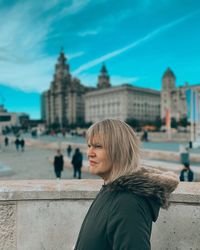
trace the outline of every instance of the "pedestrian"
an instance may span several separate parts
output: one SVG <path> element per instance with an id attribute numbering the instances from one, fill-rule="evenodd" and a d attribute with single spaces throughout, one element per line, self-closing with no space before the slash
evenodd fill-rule
<path id="1" fill-rule="evenodd" d="M 4 140 L 4 143 L 6 147 L 9 145 L 9 138 L 6 136 Z"/>
<path id="2" fill-rule="evenodd" d="M 143 141 L 147 142 L 148 140 L 148 131 L 146 129 L 143 131 L 143 135 L 141 137 L 141 141 Z"/>
<path id="3" fill-rule="evenodd" d="M 188 163 L 184 163 L 184 166 L 180 173 L 180 181 L 185 181 L 192 182 L 194 179 L 194 174 L 192 170 L 190 168 L 190 164 Z"/>
<path id="4" fill-rule="evenodd" d="M 150 241 L 152 222 L 156 221 L 158 217 L 160 207 L 165 208 L 169 206 L 169 197 L 171 192 L 175 190 L 179 182 L 178 178 L 173 172 L 164 172 L 151 168 L 147 168 L 141 167 L 139 163 L 140 157 L 140 151 L 138 139 L 132 128 L 128 126 L 125 122 L 113 119 L 107 119 L 96 123 L 89 128 L 86 136 L 88 145 L 87 156 L 88 156 L 90 172 L 99 176 L 105 181 L 99 193 L 91 205 L 82 225 L 75 247 L 76 250 L 88 249 L 103 250 L 123 249 L 132 250 L 151 250 Z"/>
<path id="5" fill-rule="evenodd" d="M 61 173 L 63 170 L 64 163 L 63 156 L 61 153 L 60 149 L 58 149 L 57 152 L 57 154 L 54 158 L 54 168 L 55 174 L 57 179 L 61 179 Z"/>
<path id="6" fill-rule="evenodd" d="M 20 141 L 18 137 L 17 137 L 15 141 L 16 150 L 19 151 L 19 149 Z"/>
<path id="7" fill-rule="evenodd" d="M 23 152 L 25 149 L 25 140 L 22 138 L 20 141 L 21 151 Z"/>
<path id="8" fill-rule="evenodd" d="M 78 178 L 81 179 L 81 171 L 83 158 L 82 153 L 81 153 L 79 148 L 76 148 L 75 151 L 74 155 L 73 155 L 71 163 L 72 163 L 74 171 L 74 177 L 75 179 L 78 173 Z"/>
<path id="9" fill-rule="evenodd" d="M 70 159 L 71 156 L 72 149 L 71 145 L 68 145 L 67 150 L 67 154 Z"/>

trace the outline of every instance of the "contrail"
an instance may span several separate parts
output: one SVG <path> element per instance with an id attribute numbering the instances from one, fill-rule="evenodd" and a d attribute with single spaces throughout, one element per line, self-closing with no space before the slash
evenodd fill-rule
<path id="1" fill-rule="evenodd" d="M 99 64 L 105 61 L 117 56 L 130 49 L 136 47 L 141 44 L 145 42 L 154 37 L 162 32 L 163 32 L 174 26 L 179 24 L 192 17 L 200 12 L 200 10 L 196 10 L 198 11 L 192 12 L 192 13 L 180 18 L 165 25 L 160 27 L 161 28 L 156 29 L 148 34 L 142 38 L 132 43 L 127 46 L 102 56 L 89 62 L 84 64 L 78 68 L 72 73 L 74 74 L 78 74 Z"/>

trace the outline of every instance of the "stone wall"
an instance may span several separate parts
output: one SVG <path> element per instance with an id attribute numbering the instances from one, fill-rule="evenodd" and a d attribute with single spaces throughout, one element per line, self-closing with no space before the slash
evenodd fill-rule
<path id="1" fill-rule="evenodd" d="M 71 250 L 76 240 L 81 223 L 89 206 L 96 195 L 102 184 L 102 180 L 63 180 L 59 181 L 51 180 L 33 180 L 29 181 L 0 181 L 0 250 Z M 200 239 L 199 235 L 200 221 L 200 183 L 181 183 L 178 188 L 171 196 L 171 207 L 166 211 L 161 209 L 159 218 L 157 222 L 153 227 L 152 238 L 152 250 L 190 250 L 200 250 Z"/>

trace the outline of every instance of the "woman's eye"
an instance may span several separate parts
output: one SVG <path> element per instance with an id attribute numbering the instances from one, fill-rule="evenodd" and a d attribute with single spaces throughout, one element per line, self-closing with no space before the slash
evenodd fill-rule
<path id="1" fill-rule="evenodd" d="M 94 145 L 95 148 L 102 148 L 102 145 L 96 144 L 98 145 Z"/>

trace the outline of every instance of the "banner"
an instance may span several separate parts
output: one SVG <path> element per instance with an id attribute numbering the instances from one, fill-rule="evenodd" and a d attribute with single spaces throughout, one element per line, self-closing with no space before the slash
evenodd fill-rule
<path id="1" fill-rule="evenodd" d="M 169 130 L 171 127 L 171 120 L 170 109 L 166 109 L 166 114 L 165 118 L 166 128 Z"/>
<path id="2" fill-rule="evenodd" d="M 195 124 L 198 120 L 198 93 L 194 91 L 192 91 L 192 103 L 193 101 L 192 106 L 192 120 Z"/>
<path id="3" fill-rule="evenodd" d="M 191 124 L 191 141 L 198 142 L 200 142 L 200 94 L 196 91 L 191 89 L 187 89 L 186 92 L 186 99 L 187 117 L 188 120 Z"/>
<path id="4" fill-rule="evenodd" d="M 199 116 L 198 107 L 199 103 L 198 92 L 196 92 L 191 89 L 187 89 L 186 92 L 186 103 L 187 113 L 187 117 L 188 121 L 192 123 L 197 123 L 195 122 L 199 121 Z"/>
<path id="5" fill-rule="evenodd" d="M 195 96 L 196 100 L 196 111 L 195 124 L 196 122 L 195 131 L 195 141 L 200 143 L 200 93 L 196 93 L 196 98 Z"/>
<path id="6" fill-rule="evenodd" d="M 193 122 L 191 120 L 191 101 L 192 97 L 191 99 L 192 94 L 192 90 L 191 89 L 187 89 L 186 92 L 186 103 L 187 115 L 187 119 L 189 122 Z"/>

